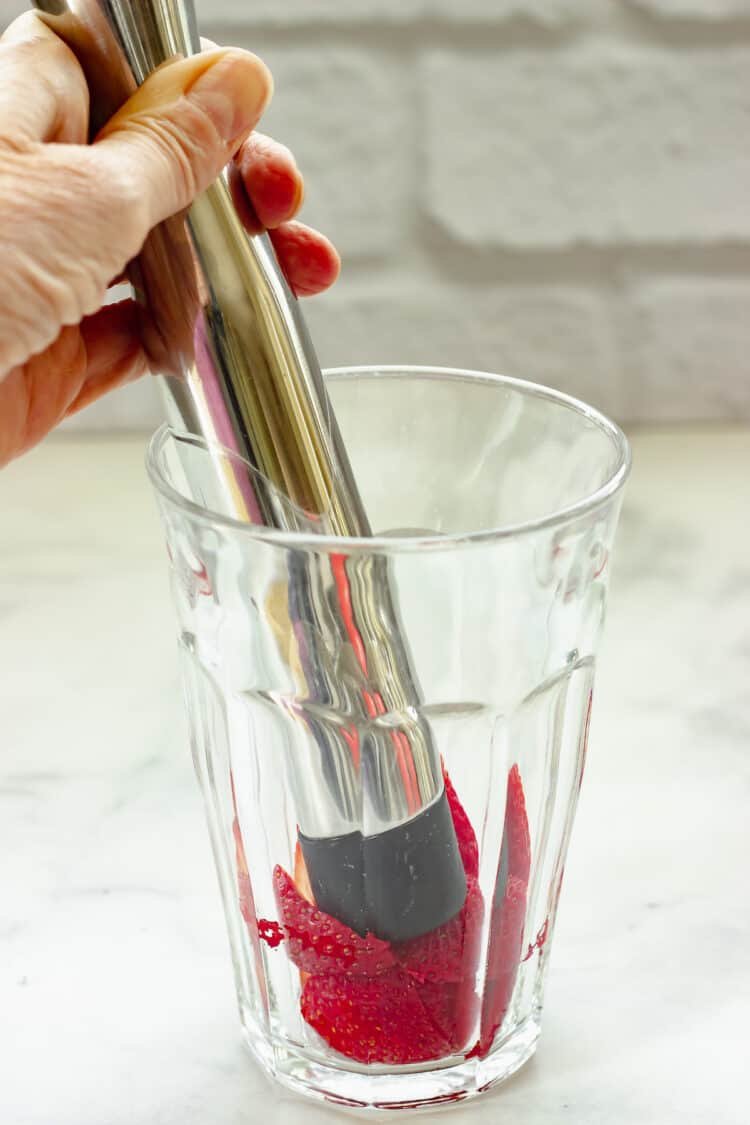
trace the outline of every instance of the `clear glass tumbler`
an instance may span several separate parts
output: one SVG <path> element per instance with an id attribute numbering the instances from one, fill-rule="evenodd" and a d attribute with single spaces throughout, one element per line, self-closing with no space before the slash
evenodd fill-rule
<path id="1" fill-rule="evenodd" d="M 163 427 L 151 441 L 148 463 L 167 535 L 195 767 L 201 783 L 227 920 L 241 1021 L 247 1046 L 267 1072 L 295 1090 L 353 1107 L 417 1107 L 465 1099 L 507 1078 L 533 1054 L 539 1033 L 544 981 L 567 848 L 584 766 L 597 645 L 603 623 L 612 544 L 629 463 L 628 443 L 618 428 L 593 409 L 553 391 L 511 379 L 459 370 L 388 368 L 335 371 L 326 376 L 332 401 L 375 534 L 371 540 L 345 540 L 305 531 L 289 533 L 237 522 L 220 483 L 235 455 Z M 419 726 L 437 750 L 461 879 L 460 909 L 428 932 L 394 939 L 334 909 L 311 877 L 303 830 L 322 792 L 360 845 L 367 834 L 368 746 L 379 745 L 381 775 L 403 768 L 401 749 Z M 402 709 L 362 708 L 368 678 L 355 629 L 316 634 L 313 643 L 326 648 L 328 676 L 316 676 L 307 657 L 316 617 L 304 598 L 346 609 L 355 586 L 373 565 L 386 571 L 419 693 Z"/>

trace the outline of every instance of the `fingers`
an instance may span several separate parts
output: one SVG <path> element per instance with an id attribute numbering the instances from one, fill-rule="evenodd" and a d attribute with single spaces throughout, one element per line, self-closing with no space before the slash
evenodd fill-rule
<path id="1" fill-rule="evenodd" d="M 235 50 L 215 52 L 167 64 L 152 75 L 106 126 L 101 140 L 90 146 L 51 144 L 32 151 L 8 150 L 0 161 L 0 338 L 0 376 L 52 344 L 62 326 L 76 324 L 102 307 L 108 285 L 140 251 L 151 227 L 189 205 L 195 195 L 213 181 L 255 123 L 271 94 L 271 78 L 265 66 L 252 55 Z"/>
<path id="2" fill-rule="evenodd" d="M 141 343 L 140 330 L 140 311 L 135 301 L 125 300 L 104 307 L 97 313 L 85 319 L 81 325 L 81 333 L 87 354 L 86 377 L 80 389 L 67 408 L 66 416 L 77 412 L 93 402 L 109 391 L 134 380 L 146 373 L 148 369 L 147 359 Z"/>
<path id="3" fill-rule="evenodd" d="M 166 65 L 153 74 L 110 121 L 91 150 L 103 172 L 124 190 L 130 201 L 141 199 L 138 217 L 139 248 L 148 231 L 160 221 L 188 206 L 194 197 L 216 178 L 234 151 L 254 127 L 270 99 L 273 81 L 265 65 L 253 55 L 235 49 L 210 52 Z"/>
<path id="4" fill-rule="evenodd" d="M 246 228 L 251 233 L 259 233 L 264 229 L 272 229 L 293 218 L 300 209 L 304 196 L 303 180 L 293 155 L 288 148 L 263 134 L 254 132 L 241 147 L 230 170 L 230 180 L 235 204 Z M 202 51 L 209 51 L 218 48 L 214 41 L 201 36 Z"/>
<path id="5" fill-rule="evenodd" d="M 110 391 L 142 376 L 148 369 L 148 361 L 142 342 L 141 310 L 133 299 L 106 306 L 82 322 L 80 330 L 87 358 L 85 379 L 64 411 L 66 416 L 76 413 Z M 299 223 L 287 223 L 270 234 L 280 262 L 292 289 L 300 296 L 316 294 L 331 285 L 338 275 L 340 264 L 336 251 L 325 237 Z"/>
<path id="6" fill-rule="evenodd" d="M 86 352 L 86 378 L 67 408 L 66 415 L 74 414 L 111 390 L 143 375 L 148 369 L 148 361 L 142 342 L 142 311 L 134 300 L 125 300 L 104 307 L 98 312 L 84 319 L 81 325 L 81 334 Z M 340 267 L 338 255 L 330 242 L 317 232 L 298 223 L 287 223 L 270 234 L 281 265 L 293 290 L 300 296 L 311 295 L 322 291 L 335 281 Z"/>
<path id="7" fill-rule="evenodd" d="M 93 402 L 108 391 L 142 376 L 148 369 L 147 355 L 142 342 L 142 311 L 134 300 L 126 300 L 103 307 L 100 311 L 84 320 L 80 326 L 87 357 L 85 381 L 67 408 L 66 414 L 72 414 Z M 284 225 L 271 235 L 279 260 L 292 287 L 301 296 L 319 292 L 331 285 L 340 271 L 338 255 L 328 240 L 316 232 L 296 222 Z"/>
<path id="8" fill-rule="evenodd" d="M 289 149 L 263 134 L 253 133 L 242 146 L 230 171 L 230 184 L 235 205 L 246 229 L 253 235 L 268 229 L 278 258 L 290 286 L 298 296 L 314 295 L 328 288 L 337 279 L 340 269 L 340 259 L 334 247 L 322 234 L 300 223 L 289 222 L 300 209 L 304 195 L 303 181 L 293 156 Z"/>
<path id="9" fill-rule="evenodd" d="M 336 280 L 340 271 L 340 258 L 335 248 L 325 236 L 301 223 L 291 222 L 269 232 L 279 263 L 292 290 L 299 297 L 312 296 L 330 287 Z"/>
<path id="10" fill-rule="evenodd" d="M 60 332 L 53 346 L 42 356 L 32 357 L 25 365 L 14 368 L 0 383 L 0 466 L 32 447 L 62 419 L 71 400 L 78 391 L 85 376 L 86 353 L 77 327 L 69 327 Z"/>
<path id="11" fill-rule="evenodd" d="M 28 12 L 13 22 L 1 37 L 0 44 L 0 141 L 84 143 L 87 139 L 89 102 L 87 86 L 81 69 L 71 51 L 34 13 Z"/>
<path id="12" fill-rule="evenodd" d="M 84 319 L 80 329 L 86 355 L 86 378 L 64 411 L 66 416 L 78 412 L 111 390 L 137 379 L 148 371 L 149 364 L 142 340 L 142 311 L 135 301 L 129 299 L 105 306 L 98 312 Z M 318 293 L 332 284 L 339 272 L 339 256 L 326 238 L 314 231 L 296 223 L 284 225 L 271 235 L 276 251 L 291 286 L 300 296 Z"/>
<path id="13" fill-rule="evenodd" d="M 272 229 L 293 218 L 301 207 L 304 196 L 303 180 L 293 155 L 288 148 L 264 134 L 255 132 L 245 142 L 238 153 L 233 167 L 252 205 L 255 216 L 262 228 Z"/>
<path id="14" fill-rule="evenodd" d="M 142 341 L 142 311 L 134 300 L 125 300 L 104 307 L 98 312 L 84 319 L 81 325 L 81 334 L 87 356 L 85 380 L 65 410 L 66 416 L 77 412 L 111 390 L 140 377 L 148 371 L 148 360 Z M 339 260 L 335 250 L 323 236 L 297 223 L 284 225 L 271 235 L 281 264 L 292 288 L 301 296 L 318 293 L 332 284 L 339 272 Z"/>

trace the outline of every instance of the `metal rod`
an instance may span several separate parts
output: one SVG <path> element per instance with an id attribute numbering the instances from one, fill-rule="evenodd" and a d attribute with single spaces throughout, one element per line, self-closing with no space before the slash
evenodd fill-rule
<path id="1" fill-rule="evenodd" d="M 341 537 L 368 537 L 370 528 L 299 306 L 285 281 L 267 235 L 250 237 L 243 228 L 224 177 L 197 198 L 186 214 L 166 221 L 152 232 L 128 273 L 145 310 L 144 336 L 153 367 L 163 374 L 169 415 L 179 426 L 239 455 L 251 471 L 237 470 L 242 463 L 217 455 L 213 465 L 236 517 L 285 529 L 315 526 Z M 290 762 L 290 777 L 302 815 L 300 838 L 317 880 L 324 907 L 336 913 L 338 892 L 331 840 L 358 838 L 364 900 L 352 920 L 388 936 L 406 937 L 430 929 L 461 909 L 466 887 L 450 818 L 445 823 L 445 798 L 440 761 L 428 726 L 419 710 L 420 699 L 385 560 L 361 556 L 324 563 L 309 558 L 290 576 L 289 609 L 292 630 L 304 641 L 307 685 L 332 682 L 338 672 L 328 667 L 330 647 L 319 642 L 327 629 L 344 645 L 358 634 L 364 654 L 354 693 L 363 732 L 362 754 L 355 759 L 336 725 L 296 704 L 291 708 L 319 749 L 319 755 L 297 754 Z M 201 51 L 192 0 L 36 0 L 35 7 L 78 57 L 91 90 L 91 137 L 154 70 L 170 59 Z M 407 868 L 420 874 L 399 901 L 394 889 Z M 397 732 L 382 729 L 377 723 L 391 713 L 410 718 Z M 424 841 L 434 840 L 437 815 L 446 847 L 429 849 Z"/>

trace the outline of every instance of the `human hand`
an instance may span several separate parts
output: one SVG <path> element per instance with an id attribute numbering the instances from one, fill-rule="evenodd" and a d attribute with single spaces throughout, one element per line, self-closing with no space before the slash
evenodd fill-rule
<path id="1" fill-rule="evenodd" d="M 243 51 L 214 49 L 164 66 L 143 84 L 92 144 L 88 144 L 88 92 L 83 74 L 71 51 L 31 12 L 12 23 L 0 42 L 0 466 L 29 448 L 65 418 L 110 390 L 147 372 L 148 361 L 140 334 L 138 308 L 131 300 L 105 305 L 108 290 L 140 250 L 152 227 L 183 209 L 216 178 L 232 156 L 235 198 L 241 195 L 240 217 L 251 232 L 268 229 L 282 268 L 297 295 L 310 295 L 329 287 L 340 269 L 336 251 L 323 236 L 292 220 L 302 202 L 303 184 L 291 152 L 267 137 L 252 132 L 270 98 L 273 80 L 261 60 Z"/>

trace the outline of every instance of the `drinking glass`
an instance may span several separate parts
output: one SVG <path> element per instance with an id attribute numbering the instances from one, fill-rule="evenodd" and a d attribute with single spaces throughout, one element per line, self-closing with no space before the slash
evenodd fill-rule
<path id="1" fill-rule="evenodd" d="M 539 1036 L 544 985 L 565 861 L 586 754 L 596 652 L 604 618 L 613 539 L 629 465 L 629 447 L 622 431 L 595 410 L 552 390 L 508 378 L 468 371 L 406 367 L 341 369 L 327 374 L 329 392 L 374 533 L 372 539 L 338 539 L 302 522 L 289 532 L 238 522 L 225 483 L 250 471 L 232 452 L 164 427 L 152 439 L 147 462 L 166 531 L 194 762 L 203 794 L 226 918 L 244 1040 L 262 1067 L 287 1087 L 346 1106 L 391 1109 L 454 1102 L 485 1090 L 513 1074 L 533 1053 Z M 461 908 L 428 932 L 403 938 L 377 932 L 377 917 L 356 921 L 334 907 L 309 872 L 304 827 L 324 808 L 362 844 L 368 833 L 368 786 L 383 784 L 389 770 L 408 770 L 401 750 L 417 730 L 430 732 L 462 879 Z M 414 678 L 415 694 L 401 708 L 363 707 L 373 697 L 355 620 L 345 628 L 323 627 L 343 615 L 373 568 L 385 575 Z M 312 651 L 324 654 L 319 675 Z M 380 756 L 373 782 L 373 746 Z"/>

